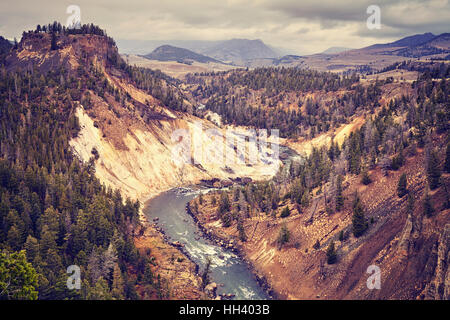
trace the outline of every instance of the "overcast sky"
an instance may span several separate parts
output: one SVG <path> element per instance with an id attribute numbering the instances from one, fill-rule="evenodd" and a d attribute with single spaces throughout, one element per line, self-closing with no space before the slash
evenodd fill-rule
<path id="1" fill-rule="evenodd" d="M 42 0 L 29 1 L 17 0 L 1 0 L 0 5 L 0 34 L 10 39 L 15 37 L 19 39 L 23 30 L 34 29 L 37 24 L 43 24 L 57 20 L 65 25 L 68 15 L 65 9 L 72 4 L 80 6 L 82 23 L 94 23 L 106 30 L 108 34 L 117 39 L 146 40 L 221 40 L 235 38 L 260 39 L 273 46 L 288 48 L 300 54 L 318 53 L 332 46 L 357 48 L 372 44 L 392 41 L 401 37 L 418 33 L 431 32 L 437 34 L 450 31 L 450 7 L 449 0 L 432 0 L 428 1 L 410 0 L 344 0 L 338 1 L 334 0 L 249 0 L 121 0 L 76 0 L 72 1 L 60 0 L 56 1 Z M 370 30 L 366 27 L 367 7 L 374 4 L 381 8 L 381 29 Z"/>

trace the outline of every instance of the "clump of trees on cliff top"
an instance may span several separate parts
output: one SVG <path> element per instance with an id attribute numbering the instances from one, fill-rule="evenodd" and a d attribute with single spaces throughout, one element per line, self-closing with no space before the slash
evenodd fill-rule
<path id="1" fill-rule="evenodd" d="M 84 24 L 77 28 L 68 28 L 59 22 L 55 21 L 53 23 L 45 24 L 41 26 L 40 24 L 37 25 L 35 30 L 30 32 L 38 33 L 42 32 L 43 33 L 49 33 L 70 34 L 89 34 L 103 36 L 107 36 L 106 31 L 102 29 L 98 26 L 93 24 Z"/>

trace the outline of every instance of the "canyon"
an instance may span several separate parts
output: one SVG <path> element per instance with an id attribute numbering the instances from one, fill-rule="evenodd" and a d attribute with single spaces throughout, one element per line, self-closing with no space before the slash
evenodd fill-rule
<path id="1" fill-rule="evenodd" d="M 70 152 L 93 172 L 106 190 L 119 190 L 125 200 L 139 201 L 139 224 L 128 222 L 126 226 L 138 251 L 152 262 L 151 270 L 166 289 L 168 299 L 212 299 L 218 296 L 206 292 L 200 269 L 206 256 L 192 257 L 195 248 L 185 248 L 192 243 L 174 241 L 176 230 L 169 235 L 170 221 L 191 213 L 199 228 L 190 220 L 186 221 L 197 237 L 205 237 L 198 243 L 220 255 L 233 253 L 232 258 L 216 259 L 215 266 L 235 259 L 238 273 L 254 287 L 253 275 L 278 299 L 448 299 L 450 285 L 448 272 L 450 240 L 448 197 L 449 173 L 443 172 L 438 189 L 428 190 L 429 171 L 424 164 L 429 160 L 430 149 L 425 148 L 423 139 L 435 150 L 443 150 L 447 145 L 448 123 L 441 124 L 445 130 L 434 130 L 447 115 L 433 112 L 438 108 L 448 108 L 448 83 L 435 78 L 421 79 L 417 65 L 407 65 L 409 79 L 381 72 L 380 77 L 342 77 L 334 74 L 270 69 L 241 70 L 185 77 L 185 82 L 130 66 L 120 56 L 113 40 L 105 36 L 93 34 L 61 34 L 56 38 L 49 33 L 28 32 L 5 59 L 6 72 L 51 73 L 62 69 L 58 87 L 62 87 L 69 77 L 78 78 L 81 93 L 69 89 L 61 94 L 72 97 L 68 114 L 77 119 L 78 132 L 69 140 Z M 317 185 L 311 181 L 318 178 L 310 172 L 291 180 L 295 167 L 315 162 L 313 156 L 334 154 L 334 145 L 347 156 L 323 159 L 322 171 L 331 170 L 330 177 L 321 177 Z M 268 129 L 275 120 L 282 124 L 282 139 L 273 134 L 257 148 L 248 144 L 246 135 L 255 128 L 241 119 L 258 117 L 259 129 Z M 279 197 L 266 206 L 266 198 L 252 206 L 243 200 L 241 189 L 252 190 L 262 185 L 276 190 Z M 367 221 L 367 232 L 360 237 L 351 237 L 354 205 L 352 200 L 357 194 L 364 205 Z M 174 216 L 164 212 L 178 195 L 166 196 L 172 192 L 206 185 L 212 189 L 207 193 L 198 192 L 180 200 Z M 342 175 L 342 209 L 330 213 L 328 191 L 335 189 L 335 178 Z M 367 267 L 377 265 L 382 271 L 382 289 L 372 290 L 367 287 Z M 408 174 L 409 197 L 397 197 L 397 184 L 402 174 Z M 308 187 L 301 191 L 307 200 L 293 199 L 291 188 L 303 178 Z M 219 197 L 234 199 L 225 219 L 218 213 Z M 383 161 L 391 161 L 398 154 L 405 158 L 400 169 L 384 169 Z M 436 212 L 432 217 L 424 217 L 425 194 L 435 206 Z M 325 263 L 331 243 L 338 253 L 338 264 Z M 367 155 L 353 138 L 362 136 L 368 131 Z M 279 235 L 283 228 L 290 231 L 290 239 L 280 246 Z M 426 110 L 432 113 L 433 123 L 411 119 L 425 114 Z M 357 149 L 360 159 L 355 170 L 350 147 Z M 365 171 L 372 183 L 363 184 L 360 176 Z M 422 109 L 407 109 L 415 102 L 427 105 Z M 247 298 L 245 288 L 239 288 L 238 298 Z M 243 77 L 253 77 L 248 85 L 239 84 Z M 145 297 L 145 287 L 137 284 L 135 289 Z M 56 96 L 54 87 L 47 89 L 49 99 Z M 388 126 L 390 130 L 376 135 L 374 131 Z M 296 81 L 305 81 L 304 89 L 298 90 Z M 211 161 L 211 154 L 221 155 L 218 161 Z M 383 141 L 384 145 L 374 148 L 375 141 Z M 277 152 L 278 148 L 289 151 L 292 155 Z M 248 163 L 252 157 L 266 160 Z M 238 190 L 238 197 L 231 196 L 232 190 Z M 216 251 L 217 243 L 227 248 Z M 281 208 L 287 208 L 288 215 L 284 217 Z M 383 62 L 384 67 L 398 58 Z M 29 102 L 27 96 L 22 99 L 25 106 Z M 225 111 L 224 105 L 237 108 Z M 290 89 L 278 89 L 280 83 Z M 438 166 L 445 162 L 440 155 Z M 199 130 L 210 134 L 197 135 Z M 229 290 L 239 287 L 233 284 Z"/>

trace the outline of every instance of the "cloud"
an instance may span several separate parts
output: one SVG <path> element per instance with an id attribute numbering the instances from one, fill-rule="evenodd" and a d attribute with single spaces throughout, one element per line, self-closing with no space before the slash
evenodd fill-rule
<path id="1" fill-rule="evenodd" d="M 360 47 L 378 42 L 388 42 L 408 35 L 427 32 L 440 33 L 450 31 L 450 6 L 448 0 L 363 0 L 359 1 L 349 0 L 334 1 L 330 0 L 249 0 L 186 0 L 129 0 L 125 1 L 107 0 L 79 0 L 75 2 L 63 0 L 57 2 L 48 0 L 32 1 L 16 0 L 12 2 L 0 2 L 0 29 L 7 38 L 20 37 L 22 31 L 34 28 L 36 24 L 41 24 L 57 20 L 65 23 L 67 18 L 66 9 L 69 4 L 80 5 L 82 22 L 92 22 L 106 29 L 109 35 L 117 39 L 150 40 L 218 40 L 233 38 L 261 39 L 270 45 L 291 48 L 294 53 L 305 54 L 319 52 L 331 46 Z M 367 7 L 373 3 L 381 8 L 381 19 L 382 27 L 379 31 L 366 29 Z"/>

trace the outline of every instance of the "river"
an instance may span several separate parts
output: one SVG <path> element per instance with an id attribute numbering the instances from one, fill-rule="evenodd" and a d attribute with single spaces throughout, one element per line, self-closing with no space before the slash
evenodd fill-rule
<path id="1" fill-rule="evenodd" d="M 202 233 L 193 219 L 186 211 L 186 204 L 201 193 L 207 192 L 211 189 L 196 187 L 191 188 L 176 188 L 163 193 L 150 200 L 143 210 L 150 222 L 158 217 L 158 224 L 169 238 L 172 242 L 178 241 L 183 244 L 186 251 L 194 262 L 203 270 L 208 257 L 211 261 L 211 281 L 218 284 L 217 294 L 234 294 L 236 299 L 242 300 L 269 299 L 271 298 L 260 286 L 249 269 L 246 263 L 242 261 L 240 257 L 228 250 L 217 245 L 208 239 L 204 238 Z M 299 160 L 300 156 L 294 151 L 280 145 L 280 151 L 286 155 L 283 160 L 285 171 L 293 160 Z"/>
<path id="2" fill-rule="evenodd" d="M 158 224 L 170 238 L 171 241 L 178 241 L 184 245 L 186 251 L 194 262 L 199 265 L 200 270 L 203 270 L 208 257 L 211 261 L 211 281 L 218 284 L 217 294 L 234 294 L 236 299 L 244 300 L 269 299 L 265 291 L 261 288 L 246 264 L 237 255 L 230 251 L 215 244 L 211 241 L 203 237 L 201 232 L 191 216 L 186 211 L 186 204 L 200 194 L 200 192 L 208 192 L 206 189 L 195 188 L 196 190 L 189 188 L 176 188 L 169 191 L 165 192 L 150 200 L 146 207 L 144 208 L 144 212 L 149 220 L 158 219 Z"/>

